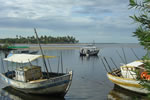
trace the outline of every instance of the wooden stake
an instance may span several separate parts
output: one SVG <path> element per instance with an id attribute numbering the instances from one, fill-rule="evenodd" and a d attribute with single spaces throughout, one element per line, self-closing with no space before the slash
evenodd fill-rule
<path id="1" fill-rule="evenodd" d="M 125 61 L 126 65 L 127 64 L 127 60 L 125 55 L 124 48 L 122 48 L 123 53 Z"/>
<path id="2" fill-rule="evenodd" d="M 112 70 L 107 61 L 105 57 L 104 58 L 104 59 L 110 71 L 112 72 Z"/>
<path id="3" fill-rule="evenodd" d="M 123 63 L 125 63 L 125 62 L 117 50 L 116 51 Z"/>
<path id="4" fill-rule="evenodd" d="M 111 60 L 114 65 L 115 65 L 116 69 L 118 69 L 117 65 L 115 63 L 111 57 L 110 58 Z"/>
<path id="5" fill-rule="evenodd" d="M 133 53 L 138 60 L 140 60 L 140 59 L 136 54 L 133 49 L 134 48 L 130 48 Z"/>
<path id="6" fill-rule="evenodd" d="M 106 72 L 110 72 L 107 70 L 107 68 L 101 56 L 99 55 L 104 66 Z"/>

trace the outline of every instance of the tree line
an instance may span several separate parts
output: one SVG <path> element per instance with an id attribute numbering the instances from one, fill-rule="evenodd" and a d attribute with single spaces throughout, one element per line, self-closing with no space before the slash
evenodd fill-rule
<path id="1" fill-rule="evenodd" d="M 41 36 L 39 37 L 40 43 L 44 44 L 53 43 L 78 43 L 79 41 L 80 40 L 76 40 L 75 37 L 71 36 L 56 37 L 48 36 L 44 35 L 46 36 Z M 0 43 L 6 43 L 10 44 L 21 43 L 33 44 L 37 43 L 37 40 L 35 36 L 29 36 L 25 37 L 16 35 L 16 37 L 14 38 L 10 38 L 0 39 Z"/>

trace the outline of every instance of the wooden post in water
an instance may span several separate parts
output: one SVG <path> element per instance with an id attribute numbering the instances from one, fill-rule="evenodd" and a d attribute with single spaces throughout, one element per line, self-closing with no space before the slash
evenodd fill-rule
<path id="1" fill-rule="evenodd" d="M 116 51 L 123 63 L 125 63 L 125 62 L 117 50 Z"/>
<path id="2" fill-rule="evenodd" d="M 62 51 L 61 54 L 61 68 L 63 74 L 63 64 L 62 55 Z"/>
<path id="3" fill-rule="evenodd" d="M 59 66 L 60 60 L 60 56 L 58 56 L 58 64 L 57 73 L 59 73 Z"/>
<path id="4" fill-rule="evenodd" d="M 140 60 L 140 59 L 136 54 L 132 48 L 130 48 L 133 53 L 138 60 Z"/>
<path id="5" fill-rule="evenodd" d="M 122 48 L 123 53 L 125 61 L 126 65 L 127 64 L 127 60 L 125 54 L 124 48 Z"/>
<path id="6" fill-rule="evenodd" d="M 118 68 L 113 59 L 110 57 L 111 60 L 114 65 L 115 65 L 116 69 L 118 69 Z"/>
<path id="7" fill-rule="evenodd" d="M 107 61 L 105 57 L 104 58 L 104 59 L 110 71 L 112 72 L 112 70 Z"/>
<path id="8" fill-rule="evenodd" d="M 103 64 L 106 71 L 107 72 L 109 72 L 101 56 L 99 55 Z"/>
<path id="9" fill-rule="evenodd" d="M 52 72 L 52 70 L 49 59 L 47 59 L 48 64 L 50 69 L 50 72 Z"/>
<path id="10" fill-rule="evenodd" d="M 39 45 L 41 52 L 43 60 L 44 65 L 46 69 L 48 78 L 49 78 L 48 68 L 47 67 L 46 62 L 42 48 L 40 44 L 40 43 L 35 27 L 34 30 L 36 35 L 37 41 Z"/>

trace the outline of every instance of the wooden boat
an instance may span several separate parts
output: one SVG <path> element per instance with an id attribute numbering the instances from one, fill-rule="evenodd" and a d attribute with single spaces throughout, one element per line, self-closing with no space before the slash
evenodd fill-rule
<path id="1" fill-rule="evenodd" d="M 88 47 L 84 47 L 80 48 L 80 56 L 94 56 L 98 54 L 99 53 L 99 49 L 97 47 L 93 46 L 86 46 Z"/>
<path id="2" fill-rule="evenodd" d="M 7 48 L 12 49 L 8 54 L 8 56 L 11 56 L 13 54 L 22 54 L 20 53 L 29 54 L 37 54 L 38 52 L 38 50 L 29 50 L 31 49 L 27 46 L 10 46 Z"/>
<path id="3" fill-rule="evenodd" d="M 28 67 L 27 65 L 25 66 L 17 67 L 15 70 L 9 71 L 5 73 L 0 73 L 0 79 L 2 80 L 13 88 L 26 93 L 37 94 L 42 94 L 57 95 L 64 96 L 67 92 L 68 91 L 71 84 L 72 78 L 72 71 L 66 72 L 68 73 L 63 73 L 43 72 L 41 71 L 41 67 L 36 65 L 32 65 L 31 62 L 32 61 L 38 58 L 42 57 L 42 55 L 23 54 L 15 54 L 3 60 L 17 63 L 21 63 L 21 65 L 24 63 L 30 63 L 30 65 Z M 55 56 L 43 56 L 46 58 L 52 58 Z"/>
<path id="4" fill-rule="evenodd" d="M 119 86 L 128 90 L 136 92 L 146 94 L 150 92 L 140 84 L 140 80 L 137 80 L 137 76 L 135 72 L 137 70 L 139 70 L 140 73 L 144 72 L 143 71 L 143 63 L 139 61 L 134 61 L 136 62 L 132 62 L 128 64 L 121 66 L 120 69 L 115 70 L 111 72 L 108 72 L 107 75 L 110 81 L 111 81 L 115 84 Z"/>

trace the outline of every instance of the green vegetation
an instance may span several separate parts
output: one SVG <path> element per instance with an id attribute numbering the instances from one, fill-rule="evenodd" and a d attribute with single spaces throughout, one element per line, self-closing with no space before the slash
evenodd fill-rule
<path id="1" fill-rule="evenodd" d="M 46 44 L 51 43 L 76 43 L 80 42 L 73 37 L 74 36 L 70 36 L 58 37 L 46 36 L 47 35 L 39 37 L 40 41 L 40 43 Z M 9 43 L 13 44 L 18 43 L 26 43 L 33 44 L 37 43 L 37 41 L 35 37 L 33 36 L 29 37 L 31 36 L 26 37 L 18 36 L 17 34 L 16 38 L 10 38 L 0 39 L 0 43 Z"/>
<path id="2" fill-rule="evenodd" d="M 137 23 L 138 23 L 139 26 L 138 27 L 134 33 L 134 37 L 135 35 L 138 39 L 141 45 L 143 45 L 147 52 L 145 56 L 142 58 L 145 62 L 144 61 L 145 66 L 144 66 L 147 72 L 150 74 L 150 62 L 147 62 L 147 60 L 150 60 L 150 0 L 130 0 L 130 5 L 129 3 L 130 8 L 136 9 L 138 12 L 138 16 L 137 14 L 132 16 L 129 16 Z M 150 92 L 150 81 L 145 81 L 141 80 L 142 85 L 148 89 Z"/>

